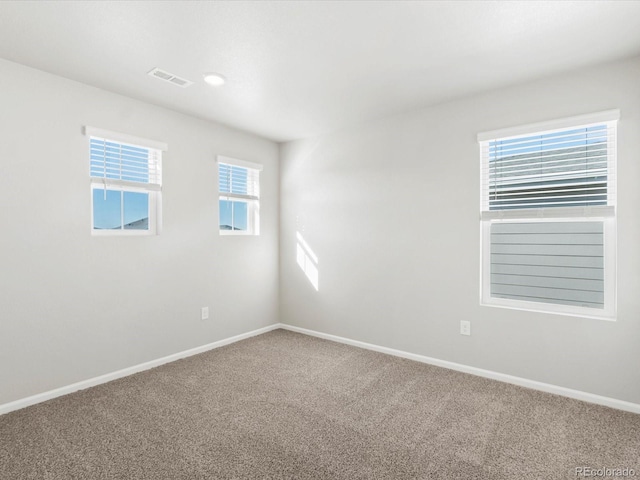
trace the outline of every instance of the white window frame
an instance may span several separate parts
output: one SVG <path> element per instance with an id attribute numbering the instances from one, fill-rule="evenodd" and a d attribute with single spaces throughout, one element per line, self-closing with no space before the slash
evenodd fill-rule
<path id="1" fill-rule="evenodd" d="M 615 320 L 616 316 L 617 291 L 616 282 L 617 245 L 616 236 L 617 225 L 616 212 L 616 174 L 617 148 L 615 144 L 609 145 L 607 173 L 612 179 L 613 187 L 608 193 L 608 202 L 607 206 L 538 208 L 487 211 L 484 186 L 488 184 L 488 169 L 484 167 L 487 159 L 482 152 L 483 144 L 496 139 L 506 139 L 510 137 L 548 133 L 553 131 L 605 123 L 616 122 L 619 118 L 619 110 L 608 111 L 487 132 L 479 134 L 481 170 L 480 189 L 480 225 L 481 247 L 480 284 L 480 305 L 487 306 L 603 320 Z M 490 293 L 491 285 L 491 224 L 503 222 L 519 223 L 544 222 L 575 222 L 593 221 L 602 222 L 604 227 L 604 309 L 597 309 L 586 307 L 492 297 Z"/>
<path id="2" fill-rule="evenodd" d="M 247 230 L 223 230 L 219 229 L 220 221 L 218 217 L 218 231 L 221 236 L 259 236 L 260 232 L 260 172 L 263 171 L 263 165 L 256 163 L 230 157 L 219 155 L 216 158 L 216 179 L 218 191 L 218 216 L 219 214 L 219 207 L 221 199 L 236 202 L 242 202 L 247 204 Z M 254 196 L 235 194 L 220 192 L 219 173 L 219 164 L 224 164 L 254 170 L 258 173 L 258 195 Z"/>
<path id="3" fill-rule="evenodd" d="M 158 235 L 160 232 L 158 211 L 160 207 L 161 199 L 161 191 L 151 191 L 147 189 L 127 186 L 116 186 L 107 184 L 106 188 L 103 183 L 92 182 L 91 189 L 91 233 L 95 236 L 116 236 L 120 235 L 135 236 L 139 236 Z M 94 219 L 93 196 L 95 190 L 103 191 L 105 188 L 110 191 L 128 192 L 145 193 L 149 193 L 149 217 L 147 230 L 129 229 L 93 229 Z M 121 210 L 125 207 L 121 202 Z"/>
<path id="4" fill-rule="evenodd" d="M 134 136 L 127 134 L 86 126 L 84 132 L 87 139 L 96 138 L 107 140 L 132 146 L 157 150 L 160 156 L 157 161 L 158 183 L 144 183 L 102 178 L 102 177 L 90 177 L 90 195 L 91 217 L 90 231 L 92 236 L 142 236 L 157 235 L 161 234 L 162 180 L 162 152 L 168 151 L 168 145 L 165 143 Z M 93 198 L 95 190 L 106 190 L 124 192 L 149 193 L 149 217 L 147 230 L 127 229 L 94 229 L 94 211 Z M 120 208 L 124 208 L 123 201 Z"/>

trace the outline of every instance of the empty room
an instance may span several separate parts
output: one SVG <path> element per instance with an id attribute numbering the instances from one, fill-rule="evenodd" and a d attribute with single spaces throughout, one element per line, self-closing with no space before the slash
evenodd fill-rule
<path id="1" fill-rule="evenodd" d="M 0 1 L 0 480 L 201 479 L 548 479 L 640 477 L 640 1 L 74 1 Z"/>

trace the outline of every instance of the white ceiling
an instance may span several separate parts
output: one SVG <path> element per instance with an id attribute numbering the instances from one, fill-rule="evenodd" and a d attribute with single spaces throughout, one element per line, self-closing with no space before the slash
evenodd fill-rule
<path id="1" fill-rule="evenodd" d="M 414 2 L 392 1 L 262 1 L 246 2 L 136 1 L 86 2 L 64 1 L 38 2 L 0 1 L 0 57 L 98 87 L 206 119 L 217 121 L 280 141 L 310 136 L 386 115 L 591 64 L 640 54 L 640 1 L 436 1 Z M 145 75 L 155 66 L 196 82 L 185 90 Z M 216 90 L 202 82 L 202 72 L 215 71 L 227 76 L 228 84 Z"/>

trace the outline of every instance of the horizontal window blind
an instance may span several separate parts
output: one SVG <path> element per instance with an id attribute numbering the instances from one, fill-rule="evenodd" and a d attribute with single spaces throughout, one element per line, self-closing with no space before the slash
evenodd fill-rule
<path id="1" fill-rule="evenodd" d="M 616 121 L 506 138 L 481 141 L 482 171 L 482 211 L 566 207 L 587 207 L 613 205 L 615 194 L 615 174 L 614 165 L 616 137 Z"/>
<path id="2" fill-rule="evenodd" d="M 579 222 L 492 223 L 490 231 L 490 289 L 492 297 L 537 302 L 603 309 L 604 305 L 604 226 L 602 221 Z"/>
<path id="3" fill-rule="evenodd" d="M 219 189 L 220 195 L 225 197 L 251 200 L 255 200 L 259 199 L 259 171 L 256 169 L 249 168 L 223 163 L 219 163 Z"/>
<path id="4" fill-rule="evenodd" d="M 161 151 L 156 149 L 126 144 L 99 137 L 90 137 L 90 176 L 94 179 L 99 179 L 106 185 L 144 185 L 146 189 L 150 186 L 160 187 L 161 183 Z"/>
<path id="5" fill-rule="evenodd" d="M 616 137 L 618 109 L 598 113 L 478 134 L 481 156 L 481 201 L 480 216 L 482 223 L 482 300 L 484 304 L 608 318 L 615 316 Z"/>

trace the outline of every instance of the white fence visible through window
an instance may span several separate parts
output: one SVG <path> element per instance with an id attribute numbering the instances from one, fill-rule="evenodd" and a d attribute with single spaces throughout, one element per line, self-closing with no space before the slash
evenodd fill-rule
<path id="1" fill-rule="evenodd" d="M 482 270 L 481 303 L 490 305 L 610 319 L 615 317 L 616 141 L 618 110 L 480 134 L 481 170 Z"/>

